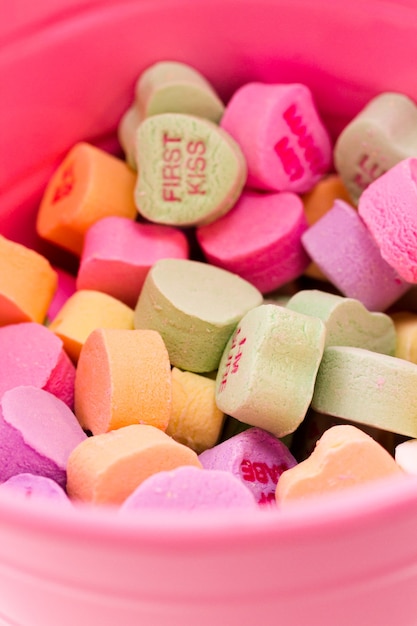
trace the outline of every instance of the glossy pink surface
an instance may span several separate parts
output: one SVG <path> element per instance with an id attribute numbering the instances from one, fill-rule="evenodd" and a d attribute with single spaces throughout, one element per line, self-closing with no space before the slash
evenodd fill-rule
<path id="1" fill-rule="evenodd" d="M 14 626 L 138 626 L 210 626 L 214 623 L 229 626 L 275 626 L 282 623 L 288 626 L 415 626 L 417 611 L 417 478 L 360 489 L 342 497 L 294 506 L 292 510 L 217 514 L 208 517 L 147 514 L 139 521 L 117 517 L 112 510 L 60 510 L 51 503 L 22 502 L 5 493 L 0 500 L 0 622 Z M 43 0 L 39 2 L 16 0 L 0 6 L 0 190 L 0 232 L 17 240 L 38 245 L 33 234 L 34 215 L 47 178 L 73 142 L 83 139 L 118 152 L 115 127 L 133 95 L 133 85 L 140 71 L 153 62 L 167 58 L 188 62 L 204 73 L 226 99 L 236 87 L 249 80 L 303 82 L 311 88 L 333 138 L 374 94 L 387 90 L 402 91 L 417 100 L 414 60 L 417 56 L 417 6 L 415 0 L 336 3 L 332 0 L 93 0 Z"/>

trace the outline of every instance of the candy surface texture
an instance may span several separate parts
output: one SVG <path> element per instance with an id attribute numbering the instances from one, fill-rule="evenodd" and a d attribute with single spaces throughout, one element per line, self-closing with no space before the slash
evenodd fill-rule
<path id="1" fill-rule="evenodd" d="M 297 462 L 283 442 L 269 433 L 259 428 L 254 427 L 246 430 L 201 453 L 199 458 L 204 468 L 208 470 L 220 470 L 229 472 L 243 483 L 252 493 L 259 505 L 275 501 L 275 489 L 282 472 L 294 466 Z"/>
<path id="2" fill-rule="evenodd" d="M 209 511 L 219 509 L 256 508 L 256 503 L 254 497 L 246 487 L 230 473 L 218 470 L 206 470 L 191 466 L 185 466 L 169 471 L 164 471 L 154 474 L 143 482 L 126 500 L 121 507 L 120 512 L 139 511 L 145 508 L 188 511 L 203 510 Z"/>

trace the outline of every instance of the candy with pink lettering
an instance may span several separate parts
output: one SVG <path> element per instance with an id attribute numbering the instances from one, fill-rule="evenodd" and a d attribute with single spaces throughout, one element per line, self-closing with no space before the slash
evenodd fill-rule
<path id="1" fill-rule="evenodd" d="M 240 144 L 248 165 L 248 186 L 256 189 L 278 191 L 308 192 L 330 168 L 332 161 L 332 147 L 330 139 L 317 111 L 311 92 L 307 86 L 300 84 L 266 84 L 255 82 L 246 84 L 235 92 L 228 104 L 221 121 L 221 126 Z"/>
<path id="2" fill-rule="evenodd" d="M 408 158 L 397 164 L 371 184 L 364 192 L 359 201 L 358 210 L 359 214 L 364 221 L 377 245 L 383 258 L 400 276 L 403 280 L 413 284 L 417 283 L 417 248 L 416 243 L 417 221 L 417 158 Z"/>
<path id="3" fill-rule="evenodd" d="M 103 292 L 123 302 L 134 309 L 148 271 L 156 261 L 162 258 L 187 258 L 189 253 L 189 245 L 185 234 L 177 228 L 163 225 L 138 223 L 127 218 L 117 217 L 110 217 L 100 220 L 91 226 L 86 235 L 76 283 L 78 289 L 91 290 Z"/>
<path id="4" fill-rule="evenodd" d="M 302 202 L 298 195 L 288 192 L 264 194 L 252 191 L 244 191 L 231 211 L 215 222 L 197 229 L 197 238 L 207 260 L 211 263 L 235 273 L 253 284 L 263 293 L 270 292 L 300 276 L 311 262 L 301 242 L 301 236 L 308 227 Z"/>
<path id="5" fill-rule="evenodd" d="M 72 408 L 74 403 L 75 368 L 64 349 L 62 340 L 46 327 L 33 321 L 28 323 L 12 324 L 0 328 L 0 397 L 9 389 L 22 385 L 29 385 L 41 388 L 52 393 Z"/>
<path id="6" fill-rule="evenodd" d="M 208 511 L 220 509 L 245 509 L 256 508 L 257 504 L 253 495 L 238 479 L 229 472 L 218 470 L 205 470 L 191 465 L 179 467 L 170 471 L 157 472 L 142 482 L 120 507 L 120 512 L 124 513 L 146 509 L 160 509 L 189 511 Z"/>
<path id="7" fill-rule="evenodd" d="M 229 472 L 245 484 L 252 493 L 259 504 L 265 504 L 271 502 L 275 503 L 275 491 L 277 483 L 282 472 L 296 465 L 297 462 L 284 443 L 269 433 L 257 427 L 252 427 L 201 453 L 199 459 L 206 470 L 220 470 Z"/>
<path id="8" fill-rule="evenodd" d="M 67 461 L 73 449 L 86 439 L 85 434 L 72 411 L 64 403 L 51 393 L 32 386 L 18 386 L 5 392 L 2 396 L 0 402 L 0 482 L 4 482 L 14 475 L 28 472 L 53 479 L 65 490 Z"/>
<path id="9" fill-rule="evenodd" d="M 244 315 L 226 346 L 218 368 L 216 383 L 216 403 L 227 414 L 248 424 L 262 428 L 279 438 L 295 431 L 305 417 L 313 395 L 316 376 L 323 353 L 325 340 L 325 325 L 319 318 L 302 314 L 274 304 L 267 304 L 256 307 Z"/>
<path id="10" fill-rule="evenodd" d="M 246 181 L 247 173 L 247 166 L 240 147 L 228 133 L 209 120 L 178 113 L 167 113 L 150 117 L 141 123 L 136 134 L 136 154 L 139 172 L 134 194 L 136 206 L 140 215 L 151 221 L 163 224 L 182 226 L 191 226 L 210 223 L 228 212 L 236 202 Z"/>
<path id="11" fill-rule="evenodd" d="M 364 108 L 344 129 L 337 139 L 334 150 L 335 165 L 343 180 L 352 198 L 356 203 L 364 190 L 375 180 L 398 163 L 409 157 L 417 157 L 417 136 L 415 130 L 417 126 L 417 105 L 407 96 L 399 93 L 387 92 L 378 95 L 369 102 Z"/>
<path id="12" fill-rule="evenodd" d="M 329 211 L 302 235 L 302 242 L 310 256 L 334 285 L 343 295 L 360 301 L 369 311 L 384 311 L 410 289 L 411 285 L 404 280 L 393 267 L 383 259 L 379 248 L 364 222 L 353 207 L 341 200 L 337 200 Z"/>

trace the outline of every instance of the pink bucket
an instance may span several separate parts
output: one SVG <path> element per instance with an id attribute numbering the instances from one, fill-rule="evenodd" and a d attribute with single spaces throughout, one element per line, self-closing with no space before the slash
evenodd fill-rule
<path id="1" fill-rule="evenodd" d="M 405 478 L 355 490 L 346 495 L 294 505 L 286 511 L 257 511 L 245 514 L 179 515 L 145 514 L 138 519 L 121 518 L 106 509 L 61 509 L 52 503 L 22 502 L 6 494 L 0 498 L 0 621 L 9 626 L 245 626 L 416 626 L 417 618 L 417 479 Z M 71 145 L 82 138 L 117 153 L 116 124 L 132 99 L 134 82 L 141 70 L 157 60 L 174 59 L 194 65 L 214 84 L 225 99 L 244 81 L 303 82 L 312 89 L 319 108 L 334 138 L 371 97 L 382 91 L 400 91 L 417 100 L 415 61 L 417 57 L 417 5 L 415 0 L 375 0 L 338 3 L 331 0 L 44 0 L 35 2 L 17 0 L 0 6 L 0 191 L 0 232 L 11 238 L 43 249 L 33 232 L 36 211 L 46 180 Z"/>

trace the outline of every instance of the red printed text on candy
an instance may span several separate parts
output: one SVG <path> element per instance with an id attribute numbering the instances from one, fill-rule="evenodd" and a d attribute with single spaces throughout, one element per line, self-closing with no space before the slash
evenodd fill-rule
<path id="1" fill-rule="evenodd" d="M 253 462 L 249 459 L 242 459 L 240 466 L 240 473 L 243 479 L 248 482 L 258 482 L 264 484 L 271 482 L 276 485 L 282 472 L 288 469 L 288 465 L 284 463 L 275 464 L 271 467 L 265 462 Z"/>
<path id="2" fill-rule="evenodd" d="M 292 104 L 283 112 L 283 118 L 287 124 L 292 135 L 296 139 L 298 147 L 302 150 L 305 159 L 313 173 L 322 173 L 325 169 L 323 163 L 323 156 L 320 150 L 315 143 L 312 135 L 308 131 L 307 127 L 303 122 L 302 116 L 298 113 L 296 104 Z M 285 136 L 274 145 L 275 151 L 282 163 L 284 170 L 289 177 L 291 181 L 299 180 L 304 173 L 304 169 L 296 152 L 290 145 L 289 137 Z"/>
<path id="3" fill-rule="evenodd" d="M 386 170 L 381 167 L 378 163 L 372 162 L 369 155 L 363 154 L 360 158 L 356 166 L 358 170 L 353 180 L 356 185 L 363 191 L 368 187 L 370 183 L 377 179 L 380 176 L 385 173 Z"/>
<path id="4" fill-rule="evenodd" d="M 206 194 L 206 170 L 207 166 L 206 157 L 206 143 L 202 140 L 198 140 L 185 142 L 182 137 L 173 135 L 166 131 L 162 134 L 162 188 L 161 192 L 163 200 L 167 202 L 182 202 L 185 196 L 193 196 L 198 197 Z"/>
<path id="5" fill-rule="evenodd" d="M 270 492 L 267 493 L 263 492 L 262 492 L 260 497 L 257 504 L 264 505 L 272 503 L 275 503 L 276 500 L 274 491 Z"/>
<path id="6" fill-rule="evenodd" d="M 51 203 L 54 204 L 60 201 L 71 193 L 75 183 L 74 166 L 72 162 L 62 171 L 59 183 L 55 189 L 52 198 Z"/>
<path id="7" fill-rule="evenodd" d="M 246 342 L 246 337 L 241 337 L 241 329 L 240 327 L 235 331 L 226 361 L 221 381 L 219 387 L 219 392 L 223 391 L 226 386 L 229 375 L 232 375 L 237 373 L 239 369 L 239 364 L 243 354 L 243 346 Z"/>

